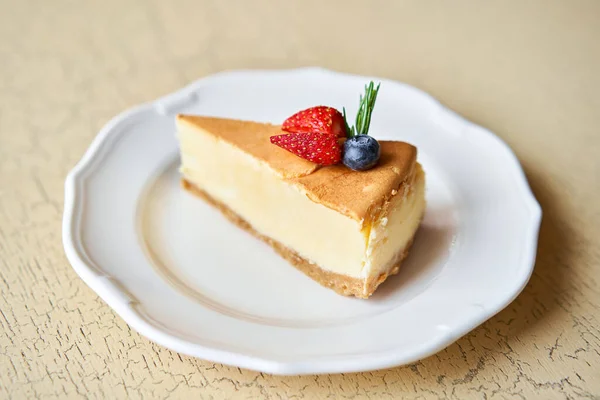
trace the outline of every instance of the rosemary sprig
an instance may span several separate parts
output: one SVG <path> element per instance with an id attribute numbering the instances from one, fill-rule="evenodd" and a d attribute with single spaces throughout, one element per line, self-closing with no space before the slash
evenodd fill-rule
<path id="1" fill-rule="evenodd" d="M 367 85 L 365 85 L 365 94 L 360 96 L 359 105 L 354 126 L 350 126 L 346 115 L 345 108 L 343 108 L 343 115 L 346 127 L 347 137 L 351 137 L 362 134 L 367 135 L 371 121 L 371 117 L 377 96 L 380 85 L 380 82 L 376 88 L 373 80 Z"/>

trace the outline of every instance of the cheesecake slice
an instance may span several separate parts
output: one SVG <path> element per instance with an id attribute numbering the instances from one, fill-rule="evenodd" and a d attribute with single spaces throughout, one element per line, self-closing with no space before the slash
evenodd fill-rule
<path id="1" fill-rule="evenodd" d="M 425 210 L 425 180 L 423 171 L 417 160 L 417 149 L 410 144 L 394 141 L 380 141 L 381 159 L 375 168 L 361 172 L 353 171 L 342 165 L 322 167 L 292 154 L 270 143 L 269 137 L 283 133 L 280 126 L 262 123 L 200 116 L 178 115 L 176 120 L 181 152 L 182 186 L 212 204 L 234 223 L 267 243 L 294 266 L 322 285 L 331 288 L 340 294 L 368 298 L 387 277 L 398 272 L 401 262 L 407 255 Z"/>

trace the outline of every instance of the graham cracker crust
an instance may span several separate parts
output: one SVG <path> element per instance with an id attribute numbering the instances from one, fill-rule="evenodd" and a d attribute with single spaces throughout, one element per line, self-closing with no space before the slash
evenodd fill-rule
<path id="1" fill-rule="evenodd" d="M 183 188 L 196 195 L 215 207 L 228 219 L 236 225 L 269 245 L 281 256 L 299 270 L 323 286 L 332 289 L 340 295 L 351 296 L 366 299 L 372 295 L 380 284 L 384 282 L 389 276 L 397 274 L 401 263 L 408 255 L 414 236 L 406 247 L 398 254 L 388 270 L 378 276 L 365 279 L 354 278 L 341 274 L 325 270 L 302 257 L 294 251 L 275 240 L 259 233 L 246 221 L 224 204 L 212 197 L 207 193 L 182 177 L 181 184 Z"/>

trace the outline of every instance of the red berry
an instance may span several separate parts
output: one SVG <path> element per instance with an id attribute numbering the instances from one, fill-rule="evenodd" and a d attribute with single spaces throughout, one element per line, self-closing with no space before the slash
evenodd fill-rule
<path id="1" fill-rule="evenodd" d="M 340 162 L 342 153 L 336 137 L 332 135 L 326 135 L 319 133 L 295 133 L 272 136 L 270 138 L 270 142 L 302 158 L 321 165 L 332 165 Z"/>
<path id="2" fill-rule="evenodd" d="M 346 137 L 346 127 L 344 119 L 341 113 L 334 108 L 325 106 L 316 106 L 298 112 L 284 121 L 282 128 L 285 131 L 293 133 L 317 133 L 331 135 L 335 137 Z"/>

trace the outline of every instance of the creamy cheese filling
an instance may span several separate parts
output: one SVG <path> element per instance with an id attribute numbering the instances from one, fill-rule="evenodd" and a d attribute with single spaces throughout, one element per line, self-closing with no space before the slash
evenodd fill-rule
<path id="1" fill-rule="evenodd" d="M 392 200 L 390 211 L 386 217 L 374 222 L 370 228 L 363 228 L 362 223 L 310 200 L 299 187 L 281 178 L 266 164 L 215 136 L 180 126 L 179 135 L 181 149 L 182 173 L 187 180 L 230 208 L 249 223 L 260 233 L 279 242 L 326 270 L 354 277 L 366 277 L 378 274 L 386 269 L 402 251 L 417 229 L 424 206 L 424 184 L 415 185 L 404 196 L 399 193 Z"/>
<path id="2" fill-rule="evenodd" d="M 365 277 L 378 275 L 390 268 L 402 255 L 405 248 L 410 242 L 419 226 L 425 209 L 425 180 L 424 173 L 420 165 L 417 165 L 417 170 L 411 185 L 406 185 L 401 188 L 406 193 L 400 193 L 393 197 L 389 206 L 389 213 L 373 223 L 369 236 L 369 240 L 366 252 L 366 261 L 361 275 Z"/>

